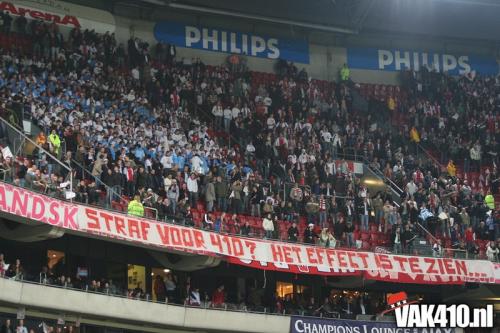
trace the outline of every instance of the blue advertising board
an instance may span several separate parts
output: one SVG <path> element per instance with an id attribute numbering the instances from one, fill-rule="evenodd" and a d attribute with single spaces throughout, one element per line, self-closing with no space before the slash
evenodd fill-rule
<path id="1" fill-rule="evenodd" d="M 334 319 L 325 319 L 310 317 L 302 317 L 294 316 L 291 318 L 290 331 L 292 333 L 454 333 L 456 329 L 450 328 L 397 328 L 396 323 L 388 322 L 366 321 Z"/>
<path id="2" fill-rule="evenodd" d="M 174 22 L 158 22 L 154 28 L 154 35 L 157 41 L 171 44 L 176 46 L 190 48 L 243 55 L 272 59 L 282 59 L 295 62 L 309 64 L 309 46 L 306 40 L 297 40 L 277 38 L 222 29 L 190 25 Z"/>
<path id="3" fill-rule="evenodd" d="M 451 75 L 463 75 L 473 71 L 481 75 L 497 75 L 499 67 L 495 57 L 490 57 L 471 55 L 458 55 L 424 52 L 411 50 L 362 48 L 347 48 L 347 63 L 350 68 L 389 71 L 398 71 L 411 69 L 418 70 L 424 66 L 442 72 L 446 72 Z"/>

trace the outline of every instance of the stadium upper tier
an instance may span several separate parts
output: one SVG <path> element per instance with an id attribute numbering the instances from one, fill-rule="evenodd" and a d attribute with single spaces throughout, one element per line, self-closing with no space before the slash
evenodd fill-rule
<path id="1" fill-rule="evenodd" d="M 424 71 L 404 75 L 404 87 L 357 85 L 347 79 L 338 83 L 314 80 L 290 63 L 278 62 L 276 75 L 252 72 L 242 66 L 205 66 L 201 60 L 177 61 L 162 44 L 151 47 L 137 39 L 130 39 L 126 47 L 111 35 L 73 29 L 66 38 L 55 25 L 29 20 L 23 33 L 11 33 L 0 38 L 5 48 L 1 61 L 0 93 L 5 103 L 3 117 L 15 122 L 16 116 L 12 110 L 19 104 L 41 131 L 34 139 L 38 145 L 58 158 L 71 172 L 60 166 L 41 149 L 16 151 L 16 158 L 4 156 L 2 162 L 6 181 L 57 197 L 65 194 L 63 183 L 71 177 L 77 202 L 128 211 L 129 215 L 173 219 L 219 232 L 321 245 L 329 248 L 344 247 L 419 255 L 417 236 L 432 243 L 435 256 L 455 256 L 459 253 L 496 260 L 498 252 L 494 194 L 498 192 L 498 139 L 497 84 L 495 79 L 476 77 L 454 78 Z M 363 163 L 373 171 L 389 186 L 381 191 L 368 190 L 369 182 L 362 180 Z M 373 98 L 366 108 L 358 106 L 364 96 Z M 6 133 L 3 144 L 15 149 Z"/>

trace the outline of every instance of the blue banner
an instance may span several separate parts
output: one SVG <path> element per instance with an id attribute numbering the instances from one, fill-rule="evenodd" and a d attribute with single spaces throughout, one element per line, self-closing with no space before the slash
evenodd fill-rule
<path id="1" fill-rule="evenodd" d="M 309 47 L 307 41 L 285 39 L 244 33 L 222 29 L 188 25 L 175 22 L 160 22 L 155 24 L 154 34 L 157 41 L 172 44 L 176 46 L 190 48 L 243 55 L 272 59 L 282 59 L 295 62 L 309 64 Z"/>
<path id="2" fill-rule="evenodd" d="M 311 317 L 299 317 L 295 316 L 291 318 L 290 331 L 292 333 L 454 333 L 456 329 L 450 328 L 397 328 L 396 323 L 388 322 L 366 321 L 335 319 L 323 319 Z"/>
<path id="3" fill-rule="evenodd" d="M 497 75 L 499 67 L 495 57 L 490 57 L 470 55 L 458 55 L 444 54 L 407 50 L 391 49 L 393 50 L 366 48 L 347 48 L 347 63 L 350 68 L 357 69 L 382 70 L 386 71 L 417 70 L 425 66 L 432 70 L 436 70 L 440 72 L 446 72 L 451 75 L 463 75 L 473 71 L 481 75 Z"/>

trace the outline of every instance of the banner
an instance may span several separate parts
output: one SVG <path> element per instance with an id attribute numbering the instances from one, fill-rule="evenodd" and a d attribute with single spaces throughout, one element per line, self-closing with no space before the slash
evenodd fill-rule
<path id="1" fill-rule="evenodd" d="M 4 183 L 0 182 L 0 211 L 15 216 L 5 216 L 13 219 L 21 217 L 54 226 L 79 235 L 91 234 L 104 239 L 117 239 L 132 243 L 139 243 L 161 249 L 221 257 L 230 263 L 248 266 L 259 269 L 323 275 L 353 275 L 362 276 L 367 279 L 403 283 L 442 284 L 462 284 L 466 282 L 500 283 L 500 265 L 484 260 L 466 260 L 446 258 L 432 258 L 357 251 L 348 249 L 332 249 L 316 246 L 233 236 L 195 229 L 126 215 L 105 210 L 55 199 Z"/>
<path id="2" fill-rule="evenodd" d="M 102 10 L 55 0 L 16 0 L 12 2 L 6 1 L 0 1 L 0 12 L 7 12 L 12 16 L 24 16 L 28 19 L 42 20 L 48 23 L 52 23 L 72 29 L 75 28 L 94 30 L 98 33 L 113 33 L 116 29 L 114 16 L 110 13 Z"/>
<path id="3" fill-rule="evenodd" d="M 309 49 L 307 41 L 303 40 L 295 40 L 258 35 L 202 26 L 195 26 L 174 22 L 160 22 L 155 24 L 154 34 L 157 41 L 175 45 L 181 47 L 242 55 L 271 59 L 282 59 L 295 62 L 309 64 Z"/>
<path id="4" fill-rule="evenodd" d="M 424 67 L 441 72 L 446 72 L 452 75 L 463 75 L 474 71 L 478 74 L 485 75 L 497 75 L 499 71 L 498 63 L 494 57 L 489 57 L 470 55 L 457 55 L 433 53 L 410 50 L 397 50 L 393 49 L 389 50 L 384 49 L 362 48 L 347 48 L 347 63 L 350 68 L 357 69 L 361 69 L 391 71 L 418 70 Z"/>
<path id="5" fill-rule="evenodd" d="M 334 319 L 324 319 L 308 317 L 302 317 L 292 316 L 290 324 L 290 333 L 382 333 L 455 333 L 455 328 L 397 328 L 396 323 L 388 322 L 365 321 Z"/>

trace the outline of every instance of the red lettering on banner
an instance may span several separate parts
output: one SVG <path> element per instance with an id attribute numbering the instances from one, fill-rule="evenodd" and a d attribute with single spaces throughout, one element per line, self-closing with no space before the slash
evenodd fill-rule
<path id="1" fill-rule="evenodd" d="M 182 246 L 183 244 L 180 231 L 179 229 L 174 227 L 170 227 L 169 229 L 171 240 L 172 245 L 175 246 Z"/>
<path id="2" fill-rule="evenodd" d="M 128 218 L 128 231 L 129 237 L 136 239 L 140 239 L 141 237 L 139 230 L 138 221 L 133 219 Z"/>
<path id="3" fill-rule="evenodd" d="M 168 246 L 169 244 L 169 239 L 168 226 L 164 225 L 156 224 L 156 227 L 162 243 L 163 244 Z"/>
<path id="4" fill-rule="evenodd" d="M 292 251 L 294 252 L 297 259 L 299 263 L 302 263 L 301 250 L 301 248 L 297 246 L 292 246 Z"/>
<path id="5" fill-rule="evenodd" d="M 356 257 L 357 255 L 357 253 L 355 252 L 350 252 L 352 251 L 348 252 L 347 253 L 350 267 L 355 269 L 359 268 L 359 266 L 358 264 L 354 262 L 353 257 Z"/>
<path id="6" fill-rule="evenodd" d="M 41 221 L 45 223 L 47 222 L 45 215 L 45 207 L 44 202 L 42 197 L 37 195 L 33 195 L 32 197 L 33 203 L 32 201 L 31 214 L 31 219 Z"/>
<path id="7" fill-rule="evenodd" d="M 71 207 L 65 206 L 64 209 L 64 213 L 63 226 L 64 228 L 68 228 L 74 230 L 78 230 L 79 226 L 76 220 L 75 216 L 78 212 L 78 207 Z"/>
<path id="8" fill-rule="evenodd" d="M 100 215 L 104 220 L 105 225 L 108 232 L 111 232 L 111 227 L 110 222 L 113 222 L 113 215 L 101 211 L 100 214 Z"/>
<path id="9" fill-rule="evenodd" d="M 12 202 L 11 212 L 15 214 L 20 216 L 29 217 L 27 213 L 28 203 L 28 192 L 21 191 L 17 189 L 14 189 L 13 193 Z"/>
<path id="10" fill-rule="evenodd" d="M 321 266 L 323 263 L 323 255 L 325 251 L 325 249 L 320 247 L 316 247 L 316 253 L 318 261 L 318 262 Z"/>
<path id="11" fill-rule="evenodd" d="M 6 203 L 6 199 L 5 186 L 1 185 L 3 186 L 0 186 L 0 206 L 2 211 L 8 212 L 7 204 Z"/>
<path id="12" fill-rule="evenodd" d="M 393 255 L 393 259 L 398 262 L 400 269 L 402 272 L 406 272 L 407 270 L 404 264 L 406 261 L 407 263 L 407 259 L 406 257 L 394 256 Z"/>
<path id="13" fill-rule="evenodd" d="M 0 2 L 0 11 L 8 11 L 14 15 L 25 16 L 28 14 L 35 19 L 43 19 L 47 21 L 52 21 L 57 24 L 69 25 L 70 24 L 76 27 L 81 27 L 80 23 L 75 16 L 67 15 L 61 20 L 60 16 L 55 14 L 33 10 L 26 8 L 18 7 L 17 9 L 12 3 L 8 2 Z"/>
<path id="14" fill-rule="evenodd" d="M 419 258 L 417 257 L 411 257 L 407 259 L 412 273 L 423 273 L 422 269 L 420 267 L 419 262 Z"/>
<path id="15" fill-rule="evenodd" d="M 116 232 L 125 236 L 127 235 L 125 228 L 125 219 L 117 216 L 115 219 L 115 224 Z"/>
<path id="16" fill-rule="evenodd" d="M 59 222 L 60 218 L 59 213 L 57 210 L 59 203 L 56 201 L 51 201 L 49 204 L 49 211 L 52 215 L 53 216 L 48 219 L 48 223 L 55 226 L 59 225 L 60 221 Z"/>
<path id="17" fill-rule="evenodd" d="M 219 235 L 218 234 L 210 233 L 210 240 L 212 245 L 218 248 L 219 252 L 218 250 L 219 253 L 223 253 L 223 250 L 221 240 Z"/>
<path id="18" fill-rule="evenodd" d="M 9 2 L 3 2 L 1 3 L 0 4 L 0 11 L 9 11 L 13 14 L 16 15 L 20 15 L 16 9 L 16 7 L 12 4 Z M 20 9 L 22 9 L 21 7 Z"/>
<path id="19" fill-rule="evenodd" d="M 316 261 L 315 255 L 314 248 L 310 247 L 307 247 L 306 250 L 307 258 L 309 263 L 312 264 L 317 264 L 317 259 Z"/>
<path id="20" fill-rule="evenodd" d="M 45 16 L 42 12 L 34 10 L 32 10 L 30 11 L 30 15 L 32 18 L 39 19 L 45 19 Z"/>
<path id="21" fill-rule="evenodd" d="M 336 262 L 335 258 L 336 254 L 334 250 L 326 250 L 326 259 L 329 267 L 334 267 L 336 263 Z"/>
<path id="22" fill-rule="evenodd" d="M 441 259 L 437 259 L 438 266 L 440 274 L 445 274 L 444 266 L 442 261 Z"/>
<path id="23" fill-rule="evenodd" d="M 74 16 L 67 15 L 62 19 L 61 24 L 66 25 L 70 24 L 76 27 L 80 27 L 80 23 L 76 17 Z"/>
<path id="24" fill-rule="evenodd" d="M 345 251 L 337 251 L 338 262 L 340 267 L 347 267 L 347 262 L 345 260 L 347 255 Z"/>
<path id="25" fill-rule="evenodd" d="M 222 236 L 221 238 L 223 243 L 225 243 L 227 250 L 228 255 L 232 255 L 232 245 L 230 239 L 226 236 Z"/>
<path id="26" fill-rule="evenodd" d="M 192 231 L 194 235 L 195 247 L 199 249 L 204 249 L 206 248 L 204 239 L 203 234 L 201 231 L 197 230 L 192 230 Z"/>
<path id="27" fill-rule="evenodd" d="M 362 264 L 364 269 L 368 269 L 369 265 L 368 266 L 368 261 L 367 259 L 369 255 L 368 253 L 358 252 L 357 254 L 357 258 L 358 257 L 362 260 Z"/>
<path id="28" fill-rule="evenodd" d="M 375 256 L 378 257 L 380 267 L 385 270 L 392 270 L 393 266 L 391 261 L 388 255 L 383 254 L 379 254 Z"/>
<path id="29" fill-rule="evenodd" d="M 193 247 L 194 243 L 192 236 L 192 235 L 189 229 L 182 229 L 181 232 L 182 236 L 182 240 L 185 246 L 188 247 Z"/>
<path id="30" fill-rule="evenodd" d="M 444 266 L 446 270 L 446 273 L 451 275 L 455 275 L 456 273 L 456 271 L 453 266 L 453 260 L 449 258 L 444 258 L 446 259 L 443 259 Z"/>
<path id="31" fill-rule="evenodd" d="M 233 247 L 234 255 L 234 256 L 239 257 L 243 256 L 244 252 L 242 243 L 240 239 L 233 237 L 231 239 Z"/>
<path id="32" fill-rule="evenodd" d="M 87 217 L 90 221 L 87 224 L 87 228 L 92 229 L 96 229 L 100 230 L 100 225 L 99 220 L 97 216 L 97 212 L 94 210 L 89 208 L 85 208 L 85 213 Z"/>
<path id="33" fill-rule="evenodd" d="M 252 259 L 255 259 L 255 255 L 256 243 L 252 241 L 248 240 L 244 240 L 244 243 L 246 247 L 250 250 L 250 252 Z"/>
<path id="34" fill-rule="evenodd" d="M 292 248 L 291 247 L 287 245 L 284 245 L 282 246 L 283 252 L 284 261 L 287 263 L 293 263 L 293 258 L 291 256 L 292 252 Z"/>
<path id="35" fill-rule="evenodd" d="M 462 260 L 454 260 L 456 269 L 457 271 L 457 275 L 459 275 L 468 276 L 468 272 L 466 262 Z"/>
<path id="36" fill-rule="evenodd" d="M 282 262 L 284 261 L 283 256 L 283 254 L 281 246 L 277 244 L 271 244 L 271 251 L 273 259 L 273 261 L 278 262 Z"/>
<path id="37" fill-rule="evenodd" d="M 435 268 L 436 260 L 432 258 L 424 258 L 424 262 L 429 264 L 429 266 L 426 271 L 427 274 L 439 274 L 437 270 Z"/>

